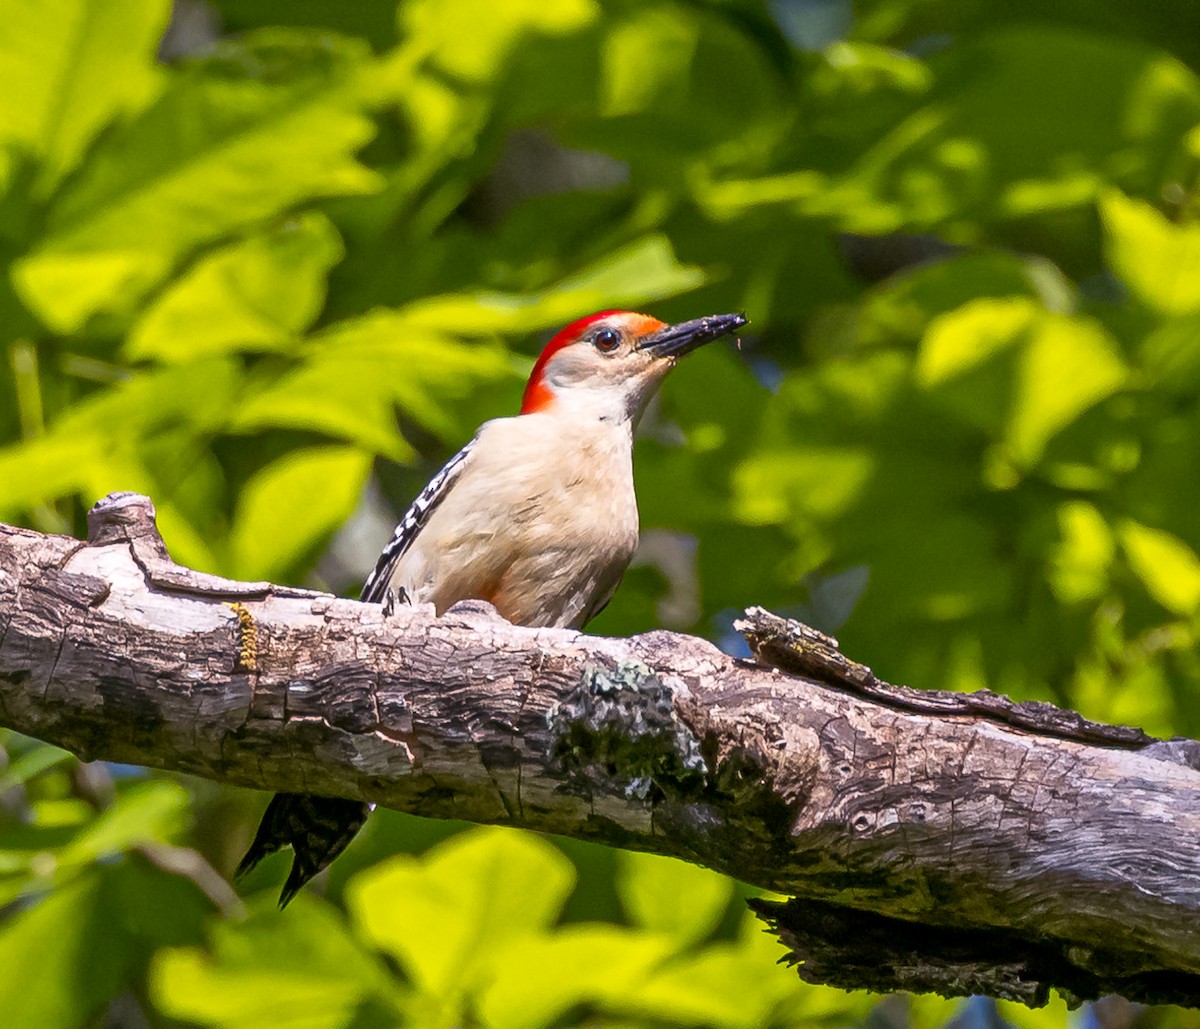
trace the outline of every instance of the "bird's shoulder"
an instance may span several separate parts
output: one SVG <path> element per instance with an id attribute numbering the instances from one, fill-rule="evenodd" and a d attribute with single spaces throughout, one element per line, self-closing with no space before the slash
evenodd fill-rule
<path id="1" fill-rule="evenodd" d="M 374 569 L 365 582 L 359 598 L 365 602 L 382 602 L 390 580 L 391 572 L 410 547 L 433 512 L 446 496 L 453 483 L 461 474 L 480 438 L 480 433 L 453 455 L 429 481 L 413 501 L 397 525 L 392 537 L 382 551 Z"/>

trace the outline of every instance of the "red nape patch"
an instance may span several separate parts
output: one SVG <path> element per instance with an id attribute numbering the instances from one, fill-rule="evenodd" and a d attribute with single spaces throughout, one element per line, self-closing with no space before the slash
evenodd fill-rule
<path id="1" fill-rule="evenodd" d="M 551 359 L 561 350 L 577 341 L 596 322 L 615 316 L 624 316 L 630 319 L 644 322 L 644 326 L 637 325 L 638 332 L 648 332 L 661 327 L 663 323 L 644 315 L 616 309 L 597 312 L 577 320 L 560 330 L 546 345 L 535 363 L 524 391 L 520 413 L 528 414 L 543 410 L 554 402 L 554 393 L 543 381 L 544 369 Z"/>
<path id="2" fill-rule="evenodd" d="M 544 369 L 552 357 L 561 350 L 575 342 L 587 329 L 598 321 L 613 315 L 624 313 L 618 310 L 606 310 L 585 317 L 572 322 L 554 335 L 544 348 L 535 363 L 524 391 L 520 413 L 525 414 L 533 413 L 547 407 L 553 402 L 554 394 L 542 380 Z"/>

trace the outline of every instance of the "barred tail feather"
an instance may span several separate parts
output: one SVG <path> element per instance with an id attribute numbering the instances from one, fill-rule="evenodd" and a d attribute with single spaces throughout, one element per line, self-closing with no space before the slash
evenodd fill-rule
<path id="1" fill-rule="evenodd" d="M 273 797 L 265 812 L 253 842 L 238 866 L 235 876 L 240 877 L 248 873 L 265 857 L 287 846 L 293 848 L 294 858 L 290 873 L 280 895 L 279 906 L 284 908 L 303 886 L 337 857 L 351 841 L 363 825 L 373 805 L 358 801 L 293 793 L 279 793 Z"/>

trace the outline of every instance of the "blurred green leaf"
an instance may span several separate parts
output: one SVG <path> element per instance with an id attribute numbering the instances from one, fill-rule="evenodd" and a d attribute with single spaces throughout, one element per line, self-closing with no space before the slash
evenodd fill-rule
<path id="1" fill-rule="evenodd" d="M 161 951 L 150 969 L 150 990 L 156 1006 L 169 1017 L 223 1029 L 260 1029 L 265 1023 L 285 1029 L 327 1029 L 347 1025 L 374 1000 L 393 1016 L 381 1025 L 393 1025 L 398 1015 L 394 1007 L 403 995 L 372 957 L 347 935 L 343 922 L 324 906 L 301 894 L 284 915 L 264 903 L 243 921 L 214 925 L 210 953 L 195 949 Z"/>
<path id="2" fill-rule="evenodd" d="M 81 439 L 93 434 L 140 444 L 140 439 L 180 424 L 211 431 L 223 424 L 236 399 L 240 383 L 239 369 L 231 359 L 209 358 L 137 374 L 123 374 L 111 388 L 98 390 L 74 405 L 54 422 L 51 435 Z"/>
<path id="3" fill-rule="evenodd" d="M 10 0 L 1 10 L 6 42 L 0 49 L 0 142 L 15 143 L 40 160 L 36 193 L 44 197 L 79 160 L 84 149 L 110 120 L 141 108 L 160 86 L 160 74 L 154 62 L 156 44 L 171 11 L 167 0 L 135 0 L 114 4 L 101 0 Z"/>
<path id="4" fill-rule="evenodd" d="M 313 548 L 347 518 L 357 505 L 371 466 L 370 456 L 351 448 L 326 447 L 294 451 L 263 469 L 248 482 L 240 497 L 231 538 L 231 563 L 234 574 L 242 579 L 272 579 L 288 568 L 298 555 Z"/>
<path id="5" fill-rule="evenodd" d="M 1112 531 L 1102 516 L 1093 505 L 1083 501 L 1074 501 L 1062 505 L 1057 513 L 1062 540 L 1052 556 L 1053 564 L 1050 574 L 1051 587 L 1063 604 L 1074 604 L 1082 601 L 1099 599 L 1107 590 L 1110 570 L 1115 554 L 1115 543 Z"/>
<path id="6" fill-rule="evenodd" d="M 322 214 L 311 212 L 285 222 L 276 229 L 210 253 L 179 277 L 150 305 L 132 329 L 123 352 L 130 361 L 146 359 L 175 362 L 236 351 L 288 350 L 317 316 L 324 301 L 326 273 L 343 255 L 337 232 Z"/>
<path id="7" fill-rule="evenodd" d="M 1102 197 L 1100 209 L 1106 232 L 1106 252 L 1111 267 L 1141 301 L 1165 316 L 1182 316 L 1200 311 L 1200 223 L 1173 225 L 1148 204 L 1127 197 L 1116 191 L 1109 191 Z"/>
<path id="8" fill-rule="evenodd" d="M 13 271 L 19 292 L 45 323 L 59 332 L 75 331 L 101 310 L 123 318 L 189 249 L 275 216 L 295 203 L 314 197 L 360 193 L 378 188 L 379 178 L 352 157 L 374 131 L 362 110 L 367 97 L 358 75 L 370 56 L 365 47 L 350 42 L 275 33 L 229 44 L 214 57 L 173 78 L 159 99 L 138 118 L 105 137 L 83 173 L 66 187 L 47 212 L 45 237 Z"/>
<path id="9" fill-rule="evenodd" d="M 151 781 L 135 784 L 126 790 L 58 855 L 59 865 L 83 864 L 117 854 L 144 843 L 176 840 L 187 823 L 190 797 L 181 785 L 168 781 Z"/>
<path id="10" fill-rule="evenodd" d="M 761 923 L 747 912 L 742 920 L 737 941 L 715 944 L 695 954 L 683 955 L 662 964 L 619 1000 L 621 1007 L 647 1017 L 737 1029 L 776 1024 L 811 1025 L 826 1017 L 842 1021 L 865 1015 L 871 1002 L 865 994 L 849 995 L 845 992 L 802 984 L 780 960 L 785 955 L 778 938 L 765 931 Z"/>
<path id="11" fill-rule="evenodd" d="M 119 989 L 128 957 L 119 941 L 112 938 L 100 921 L 100 880 L 88 876 L 58 890 L 0 928 L 0 961 L 7 972 L 0 980 L 0 1004 L 13 1025 L 39 1026 L 48 1029 L 76 1029 Z"/>
<path id="12" fill-rule="evenodd" d="M 907 1023 L 911 1029 L 936 1029 L 953 1024 L 955 1017 L 964 1015 L 964 1007 L 971 1002 L 958 998 L 950 999 L 942 998 L 932 994 L 909 994 L 902 997 L 907 1010 Z"/>
<path id="13" fill-rule="evenodd" d="M 1122 522 L 1118 527 L 1119 538 L 1131 567 L 1155 601 L 1174 613 L 1188 615 L 1195 613 L 1200 604 L 1200 559 L 1192 548 L 1169 532 L 1144 525 L 1130 519 Z"/>
<path id="14" fill-rule="evenodd" d="M 927 59 L 935 82 L 924 102 L 876 142 L 832 188 L 802 196 L 805 211 L 837 215 L 847 230 L 875 233 L 941 225 L 962 242 L 984 239 L 989 220 L 1012 221 L 1089 207 L 1106 181 L 1137 191 L 1154 192 L 1181 168 L 1180 137 L 1200 119 L 1200 84 L 1193 70 L 1130 39 L 1096 36 L 1073 29 L 1029 24 L 969 34 Z M 1078 241 L 1085 226 L 1074 220 L 1066 240 L 1042 235 L 1038 242 L 1058 250 Z"/>
<path id="15" fill-rule="evenodd" d="M 347 906 L 359 930 L 375 944 L 395 957 L 421 989 L 435 994 L 476 988 L 492 974 L 492 969 L 521 938 L 551 925 L 574 884 L 573 868 L 560 851 L 534 835 L 501 829 L 475 829 L 454 837 L 430 851 L 423 859 L 397 857 L 359 875 L 347 888 Z"/>
<path id="16" fill-rule="evenodd" d="M 166 874 L 144 862 L 131 862 L 90 872 L 36 900 L 0 926 L 0 964 L 7 974 L 0 976 L 0 1004 L 10 1025 L 51 1029 L 76 1029 L 97 1015 L 101 1008 L 123 990 L 131 973 L 161 944 L 178 944 L 195 939 L 197 924 L 211 906 L 188 880 Z"/>
<path id="17" fill-rule="evenodd" d="M 700 269 L 679 264 L 665 236 L 652 235 L 630 244 L 591 266 L 567 276 L 548 289 L 517 295 L 487 292 L 471 295 L 435 296 L 407 305 L 398 315 L 418 329 L 473 334 L 528 331 L 565 324 L 586 311 L 622 306 L 636 307 L 646 302 L 688 291 L 702 284 L 705 276 Z"/>
<path id="18" fill-rule="evenodd" d="M 1166 394 L 1187 397 L 1194 396 L 1200 383 L 1200 314 L 1168 319 L 1144 338 L 1140 353 L 1144 370 L 1151 379 L 1154 387 Z"/>
<path id="19" fill-rule="evenodd" d="M 99 439 L 56 437 L 8 446 L 0 450 L 0 480 L 6 484 L 4 495 L 0 497 L 0 510 L 7 518 L 15 518 L 19 512 L 80 489 L 90 469 L 94 469 L 103 454 Z"/>
<path id="20" fill-rule="evenodd" d="M 1057 993 L 1051 993 L 1050 1002 L 1041 1008 L 1031 1008 L 1015 1002 L 1001 1000 L 996 1003 L 997 1013 L 1002 1020 L 1016 1029 L 1070 1029 L 1085 1022 L 1089 1016 L 1079 1009 L 1072 1010 Z"/>
<path id="21" fill-rule="evenodd" d="M 462 0 L 448 19 L 444 6 L 435 0 L 418 0 L 399 7 L 398 14 L 401 33 L 409 45 L 401 48 L 402 54 L 410 58 L 417 56 L 410 51 L 419 49 L 423 58 L 429 59 L 440 72 L 456 80 L 483 84 L 494 76 L 508 54 L 531 34 L 553 35 L 572 32 L 590 23 L 598 13 L 594 0 L 568 0 L 548 6 L 535 0 L 514 0 L 503 5 L 496 5 L 483 0 Z"/>
<path id="22" fill-rule="evenodd" d="M 1030 466 L 1041 457 L 1049 440 L 1095 403 L 1115 393 L 1126 381 L 1126 369 L 1114 342 L 1098 324 L 1045 311 L 1032 300 L 976 300 L 933 321 L 920 347 L 916 368 L 918 383 L 962 418 L 987 431 L 1002 433 L 1018 466 Z"/>
<path id="23" fill-rule="evenodd" d="M 0 792 L 6 791 L 27 781 L 58 765 L 75 760 L 74 755 L 57 747 L 46 744 L 39 744 L 13 760 L 0 774 Z"/>
<path id="24" fill-rule="evenodd" d="M 446 337 L 437 329 L 416 327 L 404 312 L 377 311 L 358 319 L 345 321 L 312 338 L 297 354 L 301 364 L 292 372 L 278 376 L 240 406 L 231 426 L 244 432 L 280 426 L 312 430 L 347 440 L 396 460 L 411 461 L 412 451 L 397 431 L 394 409 L 398 406 L 409 420 L 448 439 L 465 433 L 450 414 L 447 402 L 472 390 L 515 377 L 514 365 L 502 349 L 484 344 L 467 345 Z"/>
<path id="25" fill-rule="evenodd" d="M 240 389 L 238 370 L 231 361 L 211 358 L 135 375 L 122 374 L 114 385 L 94 392 L 59 415 L 46 436 L 0 449 L 0 476 L 6 484 L 0 509 L 21 510 L 67 493 L 90 490 L 89 503 L 114 489 L 141 489 L 154 494 L 154 479 L 144 469 L 149 439 L 185 429 L 187 437 L 210 432 L 223 425 Z M 169 508 L 169 498 L 157 492 L 160 509 Z M 183 448 L 177 445 L 171 449 L 176 464 Z"/>
<path id="26" fill-rule="evenodd" d="M 1073 304 L 1072 287 L 1059 270 L 1049 263 L 1000 252 L 963 253 L 948 259 L 915 266 L 890 277 L 865 295 L 856 320 L 856 337 L 861 345 L 893 345 L 910 341 L 917 344 L 932 319 L 982 297 L 1025 297 L 1038 300 L 1048 309 L 1068 312 Z"/>
<path id="27" fill-rule="evenodd" d="M 495 1029 L 532 1029 L 553 1024 L 576 1005 L 591 1004 L 619 1010 L 625 1007 L 625 1000 L 675 948 L 670 938 L 632 932 L 614 926 L 582 925 L 568 926 L 552 934 L 515 940 L 505 954 L 495 980 L 480 993 L 479 1012 L 484 1024 Z"/>
<path id="28" fill-rule="evenodd" d="M 711 934 L 723 917 L 733 892 L 733 880 L 712 871 L 674 859 L 632 852 L 622 852 L 617 883 L 623 906 L 636 925 L 651 931 L 665 933 L 686 944 L 699 942 Z"/>

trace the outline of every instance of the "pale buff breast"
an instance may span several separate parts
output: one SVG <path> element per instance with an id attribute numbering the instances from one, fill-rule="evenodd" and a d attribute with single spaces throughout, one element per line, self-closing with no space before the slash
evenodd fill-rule
<path id="1" fill-rule="evenodd" d="M 605 604 L 615 589 L 638 541 L 638 524 L 633 485 L 630 432 L 626 425 L 550 423 L 552 416 L 539 414 L 495 420 L 482 427 L 466 468 L 430 518 L 392 576 L 393 587 L 403 586 L 413 602 L 434 604 L 440 613 L 463 598 L 491 601 L 509 621 L 524 625 L 580 627 Z"/>

